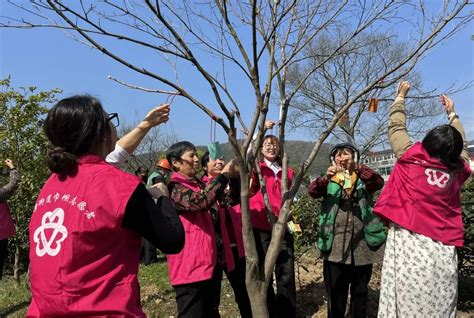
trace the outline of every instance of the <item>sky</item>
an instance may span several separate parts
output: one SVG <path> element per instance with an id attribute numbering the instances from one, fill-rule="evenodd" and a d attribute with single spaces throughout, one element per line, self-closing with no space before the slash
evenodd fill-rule
<path id="1" fill-rule="evenodd" d="M 62 31 L 51 29 L 0 29 L 0 78 L 11 76 L 13 87 L 37 86 L 40 91 L 61 88 L 63 92 L 58 98 L 87 93 L 97 97 L 101 100 L 107 112 L 118 112 L 122 122 L 132 123 L 145 116 L 148 110 L 157 105 L 166 101 L 166 96 L 126 88 L 109 79 L 109 75 L 135 84 L 152 87 L 151 81 L 119 64 L 101 53 L 71 39 Z M 465 83 L 473 80 L 474 62 L 474 28 L 471 22 L 464 30 L 431 51 L 420 63 L 417 68 L 421 74 L 425 87 L 434 88 L 441 92 L 454 83 Z M 161 127 L 163 132 L 175 134 L 179 140 L 188 140 L 198 145 L 206 144 L 211 141 L 211 120 L 200 110 L 178 97 L 173 102 L 170 121 Z M 474 87 L 453 95 L 456 110 L 464 125 L 469 140 L 474 140 Z M 132 52 L 123 51 L 124 54 L 147 65 L 161 66 L 154 57 L 143 51 L 136 50 Z M 186 68 L 178 69 L 183 84 L 196 86 L 198 92 L 202 83 L 196 83 L 186 78 Z M 0 14 L 10 16 L 19 13 L 4 3 L 0 5 Z M 286 138 L 308 140 L 308 136 L 303 132 L 288 133 Z M 216 135 L 218 141 L 226 141 L 224 131 L 218 126 Z M 246 90 L 242 88 L 243 94 L 239 97 L 253 103 Z M 203 89 L 200 99 L 212 98 L 206 95 L 207 90 Z M 237 79 L 230 78 L 234 85 L 239 85 Z"/>

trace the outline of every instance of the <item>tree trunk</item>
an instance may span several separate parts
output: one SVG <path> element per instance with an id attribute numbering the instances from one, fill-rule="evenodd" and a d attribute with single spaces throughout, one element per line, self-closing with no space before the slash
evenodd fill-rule
<path id="1" fill-rule="evenodd" d="M 13 271 L 14 271 L 14 278 L 16 281 L 18 286 L 20 283 L 20 273 L 19 275 L 20 267 L 20 249 L 19 244 L 17 241 L 15 244 L 15 255 Z"/>
<path id="2" fill-rule="evenodd" d="M 260 276 L 258 262 L 247 261 L 246 286 L 251 305 L 252 315 L 253 317 L 257 317 L 268 318 L 269 314 L 267 304 L 267 290 L 266 286 L 265 281 L 258 278 Z"/>

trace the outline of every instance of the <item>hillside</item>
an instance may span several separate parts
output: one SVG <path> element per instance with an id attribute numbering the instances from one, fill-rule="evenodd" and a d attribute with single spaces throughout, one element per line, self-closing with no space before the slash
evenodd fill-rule
<path id="1" fill-rule="evenodd" d="M 290 166 L 298 171 L 302 163 L 306 159 L 310 152 L 313 146 L 313 142 L 294 140 L 286 141 L 287 152 L 289 157 L 289 162 Z M 318 154 L 312 164 L 308 172 L 309 175 L 314 176 L 321 174 L 323 172 L 325 172 L 329 164 L 329 160 L 328 158 L 331 145 L 327 144 L 323 144 Z M 232 156 L 232 151 L 231 147 L 229 143 L 220 144 L 225 155 L 225 161 L 229 160 Z M 205 146 L 198 146 L 198 149 L 205 151 Z"/>

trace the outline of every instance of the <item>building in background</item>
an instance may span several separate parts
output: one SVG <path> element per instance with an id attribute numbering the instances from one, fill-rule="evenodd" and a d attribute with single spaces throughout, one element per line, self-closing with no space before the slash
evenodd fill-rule
<path id="1" fill-rule="evenodd" d="M 390 150 L 384 150 L 370 153 L 370 154 L 362 159 L 362 163 L 377 171 L 382 177 L 386 182 L 397 160 L 394 153 Z M 470 158 L 470 167 L 473 172 L 474 170 L 474 143 L 471 141 L 468 147 Z"/>

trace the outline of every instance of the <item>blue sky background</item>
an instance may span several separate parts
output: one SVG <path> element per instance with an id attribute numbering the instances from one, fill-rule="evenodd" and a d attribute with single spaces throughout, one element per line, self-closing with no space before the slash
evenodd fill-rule
<path id="1" fill-rule="evenodd" d="M 61 30 L 47 29 L 33 29 L 25 30 L 0 28 L 0 78 L 12 76 L 12 86 L 37 86 L 39 90 L 49 90 L 57 87 L 63 90 L 59 98 L 77 94 L 89 93 L 99 98 L 107 111 L 119 113 L 122 122 L 133 122 L 144 116 L 151 107 L 166 101 L 166 96 L 129 89 L 107 79 L 108 75 L 136 84 L 153 88 L 154 82 L 130 70 L 97 51 L 92 49 L 69 38 Z M 454 83 L 465 83 L 473 80 L 474 58 L 473 23 L 463 29 L 464 30 L 431 51 L 418 66 L 425 88 L 435 88 L 441 92 Z M 198 145 L 207 144 L 210 140 L 210 119 L 201 111 L 178 97 L 173 102 L 170 122 L 163 126 L 163 131 L 172 131 L 181 140 L 188 140 Z M 456 110 L 464 124 L 469 141 L 474 139 L 474 88 L 453 95 Z M 140 61 L 155 68 L 163 66 L 164 74 L 172 75 L 160 61 L 152 54 L 145 51 L 136 50 L 132 52 L 122 51 L 136 61 Z M 194 91 L 200 91 L 199 83 L 186 79 L 186 69 L 179 69 L 180 79 L 183 84 L 194 86 Z M 297 139 L 308 140 L 307 135 L 303 132 L 288 133 L 287 139 Z M 11 7 L 0 4 L 0 15 L 18 14 Z M 243 94 L 238 96 L 246 103 L 253 104 L 253 96 L 247 96 L 249 90 L 242 89 Z M 216 140 L 225 141 L 224 132 L 218 127 Z M 203 100 L 213 97 L 204 95 L 210 90 L 203 90 L 199 97 Z M 270 112 L 269 117 L 276 118 L 277 112 Z M 238 79 L 230 78 L 234 82 L 238 85 Z"/>

